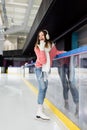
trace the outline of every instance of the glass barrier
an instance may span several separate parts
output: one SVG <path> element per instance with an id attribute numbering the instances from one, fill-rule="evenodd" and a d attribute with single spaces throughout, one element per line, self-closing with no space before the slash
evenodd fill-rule
<path id="1" fill-rule="evenodd" d="M 59 94 L 60 96 L 57 96 L 56 100 L 57 101 L 53 103 L 68 117 L 77 125 L 82 129 L 80 130 L 85 130 L 87 127 L 87 101 L 86 103 L 87 95 L 87 46 L 86 46 L 68 52 L 64 54 L 62 54 L 56 57 L 53 61 L 53 69 L 55 66 L 58 70 L 59 81 L 58 79 L 56 86 L 59 88 L 56 88 L 57 92 L 59 92 L 62 94 Z M 60 102 L 60 97 L 61 96 L 61 100 Z M 56 93 L 57 95 L 58 95 L 58 93 Z M 60 103 L 61 101 L 63 103 Z M 62 87 L 59 87 L 60 86 Z"/>
<path id="2" fill-rule="evenodd" d="M 86 102 L 87 96 L 87 46 L 85 46 L 59 55 L 54 58 L 53 63 L 51 70 L 51 74 L 49 76 L 49 80 L 48 78 L 49 84 L 47 94 L 46 96 L 48 99 L 50 101 L 63 113 L 79 127 L 82 129 L 80 130 L 86 130 L 87 126 L 87 100 Z M 34 69 L 34 64 L 30 64 L 25 67 L 29 67 L 29 80 L 33 85 L 37 87 L 38 85 L 36 79 L 34 79 L 35 78 Z M 31 74 L 33 76 L 33 80 L 30 77 Z"/>
<path id="3" fill-rule="evenodd" d="M 87 52 L 79 55 L 80 60 L 79 73 L 79 98 L 80 96 L 79 105 L 79 118 L 80 124 L 79 122 L 81 129 L 82 130 L 86 130 L 87 128 L 87 99 L 86 101 L 87 97 Z"/>

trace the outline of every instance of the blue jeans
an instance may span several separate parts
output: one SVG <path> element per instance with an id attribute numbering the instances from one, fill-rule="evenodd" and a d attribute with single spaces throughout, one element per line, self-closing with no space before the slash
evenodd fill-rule
<path id="1" fill-rule="evenodd" d="M 42 68 L 35 68 L 35 71 L 38 83 L 38 101 L 37 99 L 38 104 L 43 104 L 45 98 L 48 85 L 48 81 L 47 78 L 44 82 L 44 78 L 45 74 L 46 73 L 42 72 Z"/>
<path id="2" fill-rule="evenodd" d="M 68 95 L 69 89 L 72 95 L 73 99 L 73 100 L 75 104 L 79 102 L 79 96 L 78 91 L 75 85 L 75 80 L 74 79 L 75 75 L 73 75 L 73 79 L 71 81 L 70 79 L 70 75 L 69 66 L 65 64 L 60 67 L 58 67 L 58 71 L 62 82 L 63 90 L 63 96 L 65 100 L 68 100 Z"/>

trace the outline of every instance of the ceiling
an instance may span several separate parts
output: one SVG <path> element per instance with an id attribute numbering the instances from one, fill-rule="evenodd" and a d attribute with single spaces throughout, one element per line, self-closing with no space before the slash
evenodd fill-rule
<path id="1" fill-rule="evenodd" d="M 0 6 L 1 14 L 3 23 L 2 27 L 3 26 L 4 29 L 5 27 L 5 32 L 3 33 L 8 34 L 23 34 L 21 33 L 25 34 L 23 33 L 27 34 L 30 30 L 36 15 L 38 11 L 40 5 L 42 1 L 43 0 L 0 0 Z"/>
<path id="2" fill-rule="evenodd" d="M 87 23 L 87 0 L 66 0 L 68 1 L 62 0 L 0 0 L 0 5 L 2 13 L 3 25 L 3 26 L 5 29 L 5 34 L 11 34 L 9 35 L 16 34 L 16 35 L 21 34 L 26 35 L 27 37 L 25 45 L 23 49 L 23 54 L 28 56 L 32 57 L 34 53 L 34 50 L 33 50 L 38 30 L 43 29 L 43 28 L 48 30 L 50 35 L 51 39 L 55 41 L 61 38 L 70 32 L 76 30 L 77 26 L 78 28 L 80 27 L 85 23 Z"/>
<path id="3" fill-rule="evenodd" d="M 41 19 L 42 20 L 38 23 L 35 22 L 33 25 L 32 30 L 36 30 L 34 31 L 29 32 L 28 38 L 26 42 L 25 47 L 23 49 L 24 54 L 32 56 L 34 53 L 34 46 L 38 30 L 43 29 L 47 29 L 50 35 L 51 39 L 51 40 L 56 41 L 61 38 L 62 38 L 67 35 L 71 32 L 75 31 L 82 26 L 87 23 L 87 0 L 66 0 L 68 1 L 62 0 L 53 0 L 49 7 L 48 8 L 45 14 L 46 15 L 43 15 L 46 9 L 43 8 L 46 7 L 48 3 L 46 3 L 50 0 L 47 1 L 43 0 L 43 4 L 41 4 L 39 11 L 35 20 L 38 21 Z M 43 12 L 40 11 L 44 10 L 43 11 Z M 42 14 L 43 18 L 41 16 Z M 67 45 L 68 47 L 68 42 Z"/>

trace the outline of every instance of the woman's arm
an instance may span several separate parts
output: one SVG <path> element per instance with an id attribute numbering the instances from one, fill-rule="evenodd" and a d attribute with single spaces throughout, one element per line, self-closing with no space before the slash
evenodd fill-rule
<path id="1" fill-rule="evenodd" d="M 50 52 L 50 55 L 52 59 L 57 55 L 64 53 L 64 51 L 57 50 L 56 46 L 54 44 Z"/>

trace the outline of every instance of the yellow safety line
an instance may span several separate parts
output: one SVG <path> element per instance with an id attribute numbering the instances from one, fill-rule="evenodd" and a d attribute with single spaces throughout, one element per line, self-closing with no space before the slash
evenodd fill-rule
<path id="1" fill-rule="evenodd" d="M 58 111 L 58 107 L 57 109 L 48 99 L 45 99 L 45 102 L 56 116 L 67 126 L 68 129 L 69 127 L 69 130 L 79 130 L 81 129 L 77 126 L 75 125 L 77 124 L 75 124 L 67 117 L 59 110 Z M 23 78 L 22 78 L 26 85 L 36 94 L 37 94 L 38 90 L 28 81 Z"/>
<path id="2" fill-rule="evenodd" d="M 45 100 L 46 104 L 47 104 L 54 114 L 69 128 L 69 130 L 79 130 L 81 129 L 77 126 L 68 118 L 57 108 L 50 102 L 46 99 Z"/>

